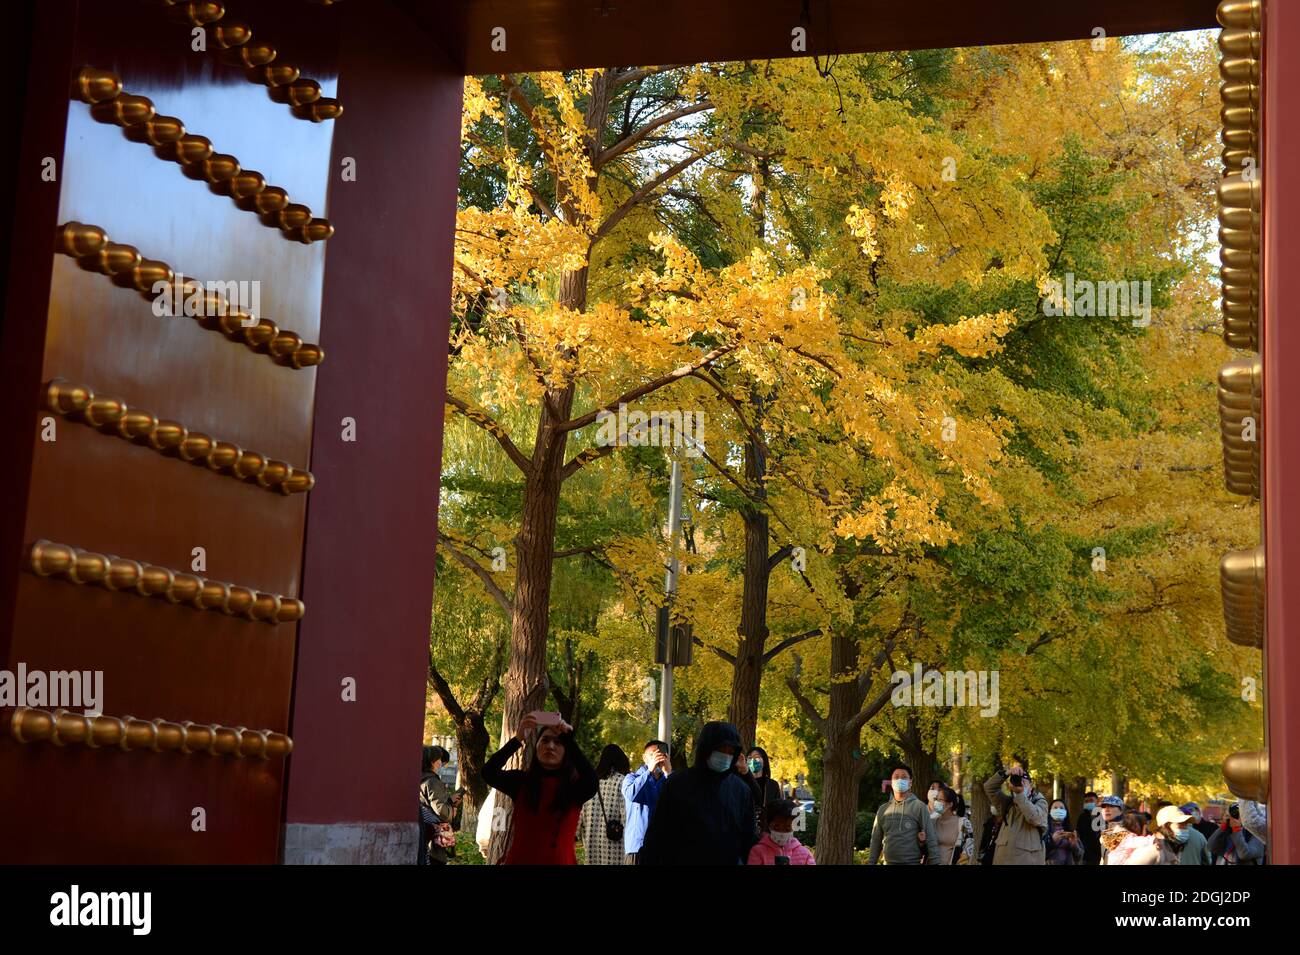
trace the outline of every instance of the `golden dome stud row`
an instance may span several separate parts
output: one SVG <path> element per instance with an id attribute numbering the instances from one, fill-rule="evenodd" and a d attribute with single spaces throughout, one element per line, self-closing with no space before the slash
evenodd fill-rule
<path id="1" fill-rule="evenodd" d="M 1231 643 L 1257 649 L 1263 649 L 1265 606 L 1265 550 L 1262 545 L 1253 548 L 1230 551 L 1220 560 L 1220 578 L 1227 638 Z"/>
<path id="2" fill-rule="evenodd" d="M 1260 269 L 1262 189 L 1260 150 L 1262 0 L 1222 0 L 1216 12 L 1223 29 L 1219 35 L 1224 177 L 1218 189 L 1224 341 L 1233 348 L 1259 351 Z M 1263 439 L 1262 368 L 1258 358 L 1232 362 L 1220 369 L 1218 390 L 1226 483 L 1230 492 L 1260 497 L 1260 445 Z M 1264 547 L 1228 552 L 1220 562 L 1220 578 L 1227 638 L 1233 643 L 1263 649 L 1265 638 Z M 1269 786 L 1268 752 L 1262 750 L 1231 753 L 1223 762 L 1222 772 L 1229 789 L 1239 797 L 1267 801 Z M 1246 440 L 1242 426 L 1246 417 L 1255 418 L 1253 440 Z"/>
<path id="3" fill-rule="evenodd" d="M 136 289 L 151 300 L 158 296 L 153 290 L 158 282 L 168 283 L 162 296 L 184 302 L 198 294 L 203 302 L 202 314 L 194 316 L 198 321 L 255 351 L 267 354 L 279 364 L 299 369 L 323 363 L 324 354 L 319 345 L 304 342 L 297 333 L 281 329 L 273 322 L 262 318 L 255 324 L 243 324 L 252 316 L 227 302 L 218 294 L 206 291 L 198 280 L 186 277 L 178 289 L 173 269 L 166 262 L 143 258 L 135 247 L 110 241 L 102 227 L 70 221 L 60 226 L 56 234 L 56 251 L 77 259 L 82 268 L 107 275 L 119 286 Z"/>
<path id="4" fill-rule="evenodd" d="M 1218 399 L 1226 485 L 1230 492 L 1258 498 L 1260 494 L 1260 449 L 1263 433 L 1262 362 L 1257 357 L 1228 363 L 1219 370 Z M 1253 423 L 1248 425 L 1246 418 L 1252 419 Z"/>
<path id="5" fill-rule="evenodd" d="M 262 173 L 242 168 L 236 157 L 215 152 L 210 139 L 188 133 L 179 118 L 159 115 L 149 98 L 124 92 L 120 78 L 108 71 L 85 66 L 79 73 L 74 86 L 76 98 L 90 104 L 92 116 L 101 122 L 122 126 L 129 139 L 154 146 L 159 155 L 179 163 L 190 177 L 205 180 L 229 194 L 243 209 L 257 213 L 290 237 L 307 244 L 329 239 L 335 230 L 327 219 L 314 217 L 308 206 L 291 202 L 284 188 L 268 185 Z"/>
<path id="6" fill-rule="evenodd" d="M 273 625 L 298 622 L 305 615 L 305 605 L 298 599 L 257 591 L 248 587 L 212 580 L 192 574 L 113 555 L 108 555 L 46 540 L 39 540 L 30 547 L 28 567 L 37 576 L 59 578 L 75 584 L 99 584 L 110 590 L 164 599 L 173 604 L 183 604 L 199 611 L 215 611 Z"/>
<path id="7" fill-rule="evenodd" d="M 174 722 L 162 719 L 142 720 L 134 717 L 86 716 L 64 709 L 49 710 L 40 708 L 20 707 L 13 712 L 10 725 L 11 736 L 21 745 L 47 741 L 57 746 L 84 745 L 91 749 L 115 747 L 125 751 L 179 752 L 184 755 L 200 754 L 265 759 L 287 756 L 293 749 L 293 742 L 287 735 L 277 732 L 186 721 Z"/>
<path id="8" fill-rule="evenodd" d="M 117 398 L 97 395 L 90 387 L 56 378 L 48 383 L 45 390 L 46 408 L 62 416 L 76 416 L 85 424 L 165 454 L 174 452 L 183 461 L 205 464 L 209 469 L 286 495 L 310 491 L 314 486 L 314 476 L 308 471 L 188 428 L 175 421 L 160 419 Z"/>
<path id="9" fill-rule="evenodd" d="M 344 109 L 337 99 L 323 97 L 319 81 L 302 76 L 297 67 L 279 60 L 276 46 L 262 41 L 254 42 L 252 29 L 244 22 L 224 19 L 225 7 L 217 2 L 179 2 L 175 0 L 162 0 L 168 7 L 167 13 L 172 20 L 191 26 L 202 26 L 219 52 L 219 58 L 228 65 L 244 68 L 246 79 L 269 87 L 273 98 L 289 106 L 297 118 L 318 122 L 336 119 Z"/>
<path id="10" fill-rule="evenodd" d="M 1222 301 L 1225 342 L 1232 347 L 1258 350 L 1261 182 L 1259 169 L 1261 10 L 1260 0 L 1224 0 L 1218 7 L 1218 18 L 1223 28 L 1220 34 L 1223 157 L 1225 176 L 1219 188 Z"/>

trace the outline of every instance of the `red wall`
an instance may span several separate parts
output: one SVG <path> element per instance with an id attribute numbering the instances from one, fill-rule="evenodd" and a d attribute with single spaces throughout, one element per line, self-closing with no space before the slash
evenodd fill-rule
<path id="1" fill-rule="evenodd" d="M 291 728 L 295 748 L 289 764 L 285 823 L 413 822 L 422 743 L 449 324 L 450 276 L 459 155 L 462 78 L 415 26 L 386 2 L 336 6 L 345 17 L 339 41 L 339 97 L 346 109 L 334 136 L 329 211 L 337 232 L 329 242 L 321 343 L 328 357 L 319 374 L 311 468 L 318 480 L 309 502 L 303 597 L 310 610 L 300 626 Z M 341 681 L 348 676 L 357 680 L 356 702 L 342 701 Z M 343 158 L 355 158 L 357 182 L 341 182 Z M 341 440 L 343 417 L 356 419 L 356 442 Z"/>

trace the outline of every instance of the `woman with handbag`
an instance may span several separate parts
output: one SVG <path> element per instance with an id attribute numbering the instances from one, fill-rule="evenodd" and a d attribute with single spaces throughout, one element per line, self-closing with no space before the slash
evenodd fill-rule
<path id="1" fill-rule="evenodd" d="M 573 728 L 556 713 L 533 711 L 522 718 L 513 738 L 487 760 L 481 775 L 488 784 L 512 800 L 513 818 L 510 846 L 501 865 L 576 865 L 575 837 L 582 805 L 596 793 L 598 785 L 594 769 L 574 741 Z M 505 765 L 532 737 L 539 727 L 533 757 L 525 770 L 505 770 Z"/>
<path id="2" fill-rule="evenodd" d="M 578 832 L 584 848 L 584 862 L 588 865 L 624 865 L 627 857 L 624 848 L 624 821 L 626 817 L 626 807 L 622 789 L 622 781 L 631 771 L 629 758 L 617 744 L 609 744 L 603 749 L 596 768 L 598 787 L 595 796 L 584 804 L 581 812 Z"/>
<path id="3" fill-rule="evenodd" d="M 438 773 L 438 769 L 449 760 L 450 754 L 442 746 L 424 746 L 422 756 L 422 773 L 420 786 L 421 864 L 446 865 L 448 860 L 448 849 L 455 845 L 453 828 L 451 824 L 459 809 L 461 802 L 461 794 L 451 794 Z"/>

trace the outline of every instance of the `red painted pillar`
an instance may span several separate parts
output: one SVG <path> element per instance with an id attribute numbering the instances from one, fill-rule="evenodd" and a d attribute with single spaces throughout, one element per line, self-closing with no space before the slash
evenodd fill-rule
<path id="1" fill-rule="evenodd" d="M 1264 133 L 1263 350 L 1265 399 L 1263 504 L 1266 543 L 1267 609 L 1266 657 L 1267 695 L 1266 727 L 1270 767 L 1269 819 L 1271 860 L 1276 864 L 1300 864 L 1300 822 L 1288 808 L 1300 794 L 1300 487 L 1300 376 L 1295 373 L 1300 357 L 1300 326 L 1293 320 L 1300 291 L 1300 182 L 1293 173 L 1295 157 L 1300 154 L 1300 60 L 1294 52 L 1300 45 L 1300 3 L 1272 2 L 1266 6 L 1264 73 Z"/>
<path id="2" fill-rule="evenodd" d="M 291 731 L 295 746 L 289 765 L 283 850 L 284 862 L 415 862 L 417 795 L 424 712 L 449 324 L 450 276 L 458 174 L 462 78 L 429 37 L 389 2 L 338 5 L 345 18 L 339 37 L 339 96 L 346 106 L 334 137 L 328 214 L 338 230 L 327 252 L 321 340 L 327 356 L 318 378 L 311 468 L 317 479 L 308 510 L 303 595 L 309 608 L 298 637 Z M 354 160 L 356 182 L 343 181 L 344 163 Z M 355 681 L 355 702 L 344 700 L 343 681 Z M 344 440 L 344 418 L 355 422 L 355 441 Z"/>

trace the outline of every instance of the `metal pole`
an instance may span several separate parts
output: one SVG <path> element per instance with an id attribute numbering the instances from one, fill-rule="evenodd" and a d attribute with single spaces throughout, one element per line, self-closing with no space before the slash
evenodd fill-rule
<path id="1" fill-rule="evenodd" d="M 670 608 L 676 593 L 679 564 L 676 556 L 677 544 L 681 523 L 682 472 L 680 458 L 674 453 L 671 466 L 669 527 L 670 545 L 670 556 L 665 583 L 667 602 Z M 673 665 L 669 662 L 662 665 L 661 671 L 658 737 L 671 749 L 672 719 Z M 670 621 L 669 637 L 667 643 L 667 657 L 671 661 L 673 644 Z"/>

